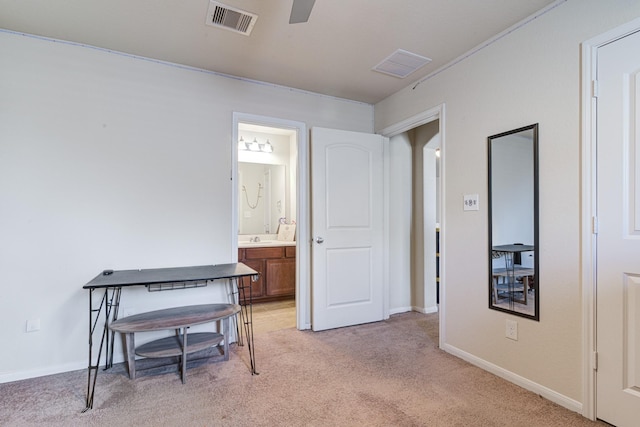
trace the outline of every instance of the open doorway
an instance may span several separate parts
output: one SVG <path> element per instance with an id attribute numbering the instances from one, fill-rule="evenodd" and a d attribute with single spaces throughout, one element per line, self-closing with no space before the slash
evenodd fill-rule
<path id="1" fill-rule="evenodd" d="M 443 125 L 444 106 L 439 106 L 385 129 L 380 133 L 390 138 L 389 151 L 390 160 L 389 173 L 390 213 L 390 276 L 410 285 L 390 296 L 391 314 L 406 311 L 416 311 L 424 313 L 439 312 L 442 319 L 443 305 L 443 293 L 440 288 L 443 278 L 439 267 L 444 258 L 442 239 L 444 228 L 442 212 L 443 200 L 441 175 L 443 168 L 441 154 L 444 150 Z"/>
<path id="2" fill-rule="evenodd" d="M 299 205 L 299 146 L 301 138 L 305 131 L 304 126 L 297 123 L 264 117 L 234 114 L 234 138 L 232 178 L 234 199 L 234 234 L 233 239 L 237 260 L 260 272 L 260 278 L 251 284 L 251 292 L 254 303 L 253 307 L 254 323 L 265 331 L 304 326 L 304 322 L 298 322 L 300 312 L 305 313 L 305 303 L 299 304 L 301 263 L 298 254 L 299 216 L 301 212 Z"/>
<path id="3" fill-rule="evenodd" d="M 437 237 L 439 229 L 439 193 L 437 184 L 439 180 L 439 122 L 436 120 L 399 134 L 390 138 L 391 165 L 390 186 L 397 189 L 391 192 L 391 217 L 398 219 L 390 223 L 390 232 L 394 251 L 392 255 L 391 265 L 406 277 L 404 281 L 411 284 L 401 292 L 391 297 L 396 300 L 391 302 L 394 312 L 415 311 L 426 313 L 436 312 L 438 291 L 437 270 Z"/>

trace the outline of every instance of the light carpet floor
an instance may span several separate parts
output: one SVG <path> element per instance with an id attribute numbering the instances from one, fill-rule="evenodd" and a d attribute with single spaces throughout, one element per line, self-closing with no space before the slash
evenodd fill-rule
<path id="1" fill-rule="evenodd" d="M 188 371 L 186 384 L 182 384 L 177 374 L 149 376 L 130 381 L 122 369 L 99 374 L 93 409 L 83 413 L 86 384 L 86 370 L 77 371 L 0 385 L 0 426 L 44 425 L 49 426 L 309 426 L 605 426 L 587 419 L 444 352 L 438 348 L 438 314 L 405 313 L 393 316 L 387 321 L 321 332 L 299 331 L 293 328 L 261 333 L 256 336 L 256 364 L 259 375 L 250 375 L 247 348 L 232 345 L 229 362 L 208 363 Z"/>

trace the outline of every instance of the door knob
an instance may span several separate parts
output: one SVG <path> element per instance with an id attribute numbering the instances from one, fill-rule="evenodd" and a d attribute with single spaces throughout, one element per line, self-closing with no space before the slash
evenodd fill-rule
<path id="1" fill-rule="evenodd" d="M 325 241 L 324 240 L 322 237 L 317 237 L 316 239 L 316 243 L 321 244 Z"/>

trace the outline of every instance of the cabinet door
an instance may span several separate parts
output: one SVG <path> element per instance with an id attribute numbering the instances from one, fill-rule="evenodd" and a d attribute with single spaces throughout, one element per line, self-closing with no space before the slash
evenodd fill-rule
<path id="1" fill-rule="evenodd" d="M 266 292 L 268 296 L 276 296 L 295 295 L 295 284 L 296 268 L 295 259 L 284 259 L 272 259 L 266 261 L 266 277 L 267 287 Z"/>
<path id="2" fill-rule="evenodd" d="M 251 297 L 254 298 L 261 297 L 265 295 L 264 290 L 264 281 L 265 283 L 264 274 L 265 274 L 264 267 L 264 261 L 260 260 L 242 260 L 244 264 L 260 273 L 259 277 L 256 281 L 252 281 L 250 277 L 245 277 L 241 279 L 245 287 L 250 286 L 251 290 Z"/>

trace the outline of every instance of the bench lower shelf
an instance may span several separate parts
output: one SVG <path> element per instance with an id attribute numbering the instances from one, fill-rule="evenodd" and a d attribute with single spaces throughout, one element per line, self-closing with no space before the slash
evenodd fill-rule
<path id="1" fill-rule="evenodd" d="M 183 340 L 183 335 L 176 335 L 156 340 L 140 346 L 135 349 L 135 354 L 143 357 L 154 358 L 158 358 L 176 356 L 183 356 L 183 350 L 182 346 Z M 192 333 L 187 335 L 187 345 L 185 353 L 190 354 L 211 347 L 216 346 L 222 342 L 224 338 L 223 334 L 215 333 Z"/>
<path id="2" fill-rule="evenodd" d="M 213 346 L 223 342 L 223 355 L 225 361 L 229 359 L 229 318 L 240 312 L 241 308 L 238 304 L 204 304 L 189 306 L 168 308 L 134 315 L 115 320 L 109 326 L 110 330 L 122 333 L 125 338 L 127 364 L 130 378 L 135 380 L 135 355 L 151 358 L 181 356 L 182 374 L 182 382 L 185 383 L 186 379 L 187 354 L 193 353 Z M 171 329 L 176 331 L 174 336 L 156 340 L 135 348 L 135 333 L 147 332 Z M 200 333 L 188 334 L 188 327 L 215 321 L 220 321 L 222 325 L 222 333 Z M 183 346 L 183 338 L 187 345 Z"/>

